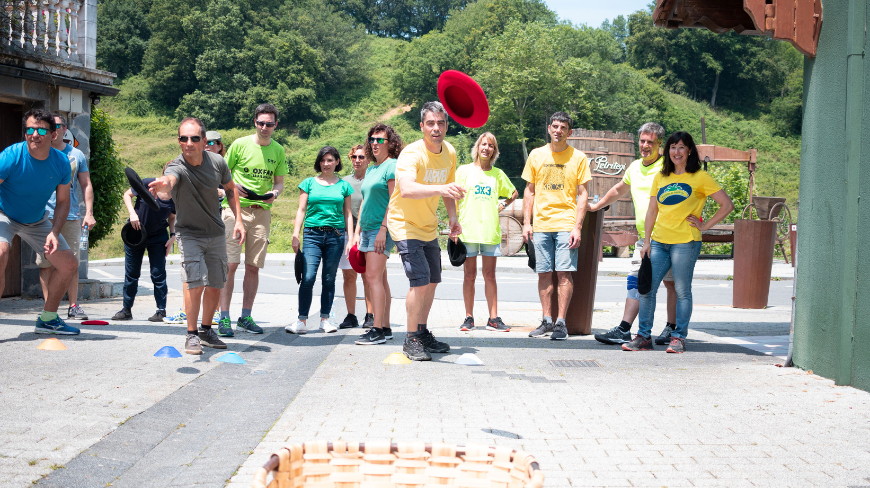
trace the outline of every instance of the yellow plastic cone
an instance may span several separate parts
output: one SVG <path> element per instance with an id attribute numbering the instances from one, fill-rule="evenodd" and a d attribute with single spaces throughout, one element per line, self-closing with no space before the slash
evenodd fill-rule
<path id="1" fill-rule="evenodd" d="M 410 364 L 412 361 L 406 357 L 403 353 L 399 352 L 395 352 L 388 355 L 383 362 L 383 364 Z"/>
<path id="2" fill-rule="evenodd" d="M 67 350 L 67 347 L 58 339 L 53 337 L 44 340 L 38 345 L 38 349 L 43 350 L 52 350 L 56 351 L 63 350 Z"/>

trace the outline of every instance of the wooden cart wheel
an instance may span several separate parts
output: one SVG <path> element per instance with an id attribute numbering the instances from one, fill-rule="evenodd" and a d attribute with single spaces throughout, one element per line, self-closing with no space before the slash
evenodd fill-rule
<path id="1" fill-rule="evenodd" d="M 502 235 L 500 248 L 502 256 L 511 256 L 517 254 L 521 249 L 523 244 L 522 227 L 521 223 L 513 217 L 501 215 L 499 219 Z"/>

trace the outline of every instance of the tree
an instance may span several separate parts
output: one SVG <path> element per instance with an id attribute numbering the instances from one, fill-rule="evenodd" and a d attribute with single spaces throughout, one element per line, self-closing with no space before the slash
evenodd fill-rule
<path id="1" fill-rule="evenodd" d="M 124 164 L 119 156 L 117 147 L 112 136 L 112 123 L 108 115 L 101 109 L 94 107 L 91 113 L 90 146 L 90 156 L 89 163 L 90 175 L 94 189 L 94 215 L 101 219 L 108 218 L 114 218 L 118 215 L 123 203 L 121 196 L 128 184 L 124 175 Z M 111 233 L 114 222 L 104 222 L 100 225 L 95 226 L 89 235 L 89 247 L 93 246 Z"/>
<path id="2" fill-rule="evenodd" d="M 450 11 L 463 8 L 469 0 L 331 0 L 331 4 L 338 10 L 348 13 L 357 22 L 365 26 L 367 31 L 378 36 L 408 39 L 420 37 L 434 30 L 441 29 Z"/>
<path id="3" fill-rule="evenodd" d="M 99 68 L 116 73 L 118 78 L 122 79 L 141 70 L 143 57 L 151 34 L 147 22 L 146 17 L 151 5 L 151 0 L 117 0 L 110 2 L 99 2 L 97 6 L 100 22 L 98 26 L 97 55 L 97 63 Z"/>

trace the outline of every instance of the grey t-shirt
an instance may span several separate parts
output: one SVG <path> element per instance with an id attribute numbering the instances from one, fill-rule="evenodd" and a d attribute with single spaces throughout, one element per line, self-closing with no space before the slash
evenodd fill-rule
<path id="1" fill-rule="evenodd" d="M 175 176 L 178 180 L 171 193 L 172 198 L 175 203 L 177 219 L 175 226 L 180 236 L 215 237 L 224 236 L 224 225 L 216 209 L 217 187 L 231 182 L 231 174 L 225 159 L 218 154 L 204 151 L 202 164 L 198 166 L 189 165 L 181 155 L 167 165 L 164 174 Z"/>
<path id="2" fill-rule="evenodd" d="M 361 187 L 363 180 L 361 179 L 357 180 L 352 172 L 351 174 L 344 176 L 342 179 L 350 184 L 353 188 L 354 192 L 351 196 L 351 213 L 355 222 L 359 219 L 359 212 L 362 201 Z"/>

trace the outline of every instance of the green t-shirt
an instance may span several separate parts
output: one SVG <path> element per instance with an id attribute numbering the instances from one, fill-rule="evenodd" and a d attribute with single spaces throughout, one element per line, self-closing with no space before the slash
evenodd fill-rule
<path id="1" fill-rule="evenodd" d="M 351 185 L 345 181 L 340 179 L 337 183 L 330 185 L 323 185 L 317 182 L 314 177 L 309 177 L 301 182 L 298 186 L 299 189 L 308 194 L 308 198 L 304 223 L 305 227 L 332 227 L 346 229 L 346 221 L 343 211 L 345 198 L 350 196 L 354 191 Z"/>
<path id="2" fill-rule="evenodd" d="M 644 237 L 645 219 L 649 204 L 650 198 L 650 189 L 656 174 L 660 173 L 663 165 L 663 156 L 648 166 L 643 166 L 643 159 L 636 160 L 630 164 L 624 175 L 622 180 L 625 184 L 629 185 L 635 212 L 636 227 L 640 238 Z"/>
<path id="3" fill-rule="evenodd" d="M 273 188 L 274 176 L 283 176 L 289 174 L 283 147 L 273 139 L 269 146 L 261 146 L 257 143 L 256 134 L 237 139 L 231 144 L 226 155 L 227 163 L 232 173 L 234 183 L 245 187 L 259 194 L 267 193 Z M 253 205 L 259 205 L 267 209 L 271 208 L 272 204 L 267 204 L 262 201 L 240 198 L 241 206 L 246 207 Z M 228 202 L 225 198 L 222 204 L 224 208 L 228 207 Z"/>
<path id="4" fill-rule="evenodd" d="M 364 203 L 361 210 L 360 223 L 362 230 L 370 231 L 379 229 L 382 224 L 386 212 L 390 197 L 388 182 L 395 179 L 396 158 L 390 158 L 378 165 L 371 165 L 367 168 L 366 175 L 362 184 L 361 191 Z"/>
<path id="5" fill-rule="evenodd" d="M 456 172 L 456 183 L 466 190 L 465 197 L 458 201 L 459 221 L 463 231 L 459 238 L 465 242 L 483 244 L 500 244 L 502 239 L 498 211 L 498 198 L 509 198 L 515 190 L 514 186 L 506 175 L 501 169 L 493 168 L 484 172 L 480 167 L 472 163 L 459 167 Z"/>

